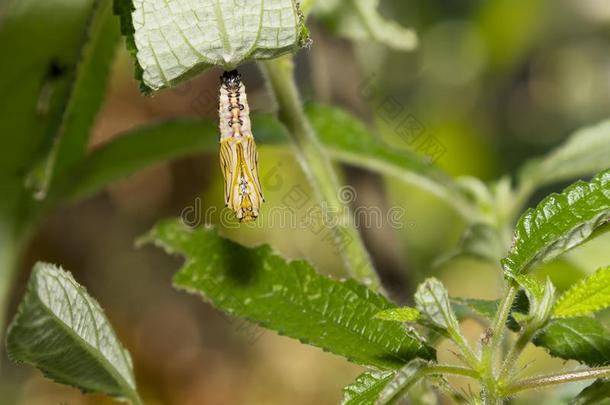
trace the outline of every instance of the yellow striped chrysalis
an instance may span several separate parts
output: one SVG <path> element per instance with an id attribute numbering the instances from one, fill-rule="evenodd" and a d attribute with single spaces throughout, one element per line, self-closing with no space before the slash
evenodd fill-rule
<path id="1" fill-rule="evenodd" d="M 220 164 L 225 182 L 224 194 L 226 206 L 233 210 L 239 221 L 254 221 L 258 216 L 261 203 L 264 201 L 258 175 L 258 159 L 249 116 L 249 108 L 245 88 L 241 80 L 241 75 L 234 69 L 221 75 L 221 79 L 219 110 L 220 124 Z"/>

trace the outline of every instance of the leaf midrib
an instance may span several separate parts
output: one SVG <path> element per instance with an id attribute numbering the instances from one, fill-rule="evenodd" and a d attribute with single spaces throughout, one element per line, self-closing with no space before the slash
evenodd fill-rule
<path id="1" fill-rule="evenodd" d="M 133 388 L 123 377 L 103 354 L 100 350 L 91 345 L 70 327 L 60 318 L 55 313 L 44 301 L 40 296 L 36 289 L 36 297 L 43 309 L 51 318 L 55 320 L 58 325 L 68 336 L 73 338 L 77 342 L 81 342 L 81 345 L 89 355 L 102 364 L 104 370 L 108 372 L 115 380 L 120 388 L 124 389 L 127 397 L 133 399 L 138 397 L 135 390 L 135 385 Z M 60 375 L 67 375 L 51 366 L 52 367 L 47 367 Z M 82 297 L 82 292 L 77 290 L 77 293 Z M 96 327 L 96 337 L 98 332 Z M 123 352 L 121 347 L 121 353 Z"/>

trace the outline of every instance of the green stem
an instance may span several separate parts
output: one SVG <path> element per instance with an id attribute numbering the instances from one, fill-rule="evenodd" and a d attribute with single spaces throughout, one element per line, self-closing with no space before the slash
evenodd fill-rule
<path id="1" fill-rule="evenodd" d="M 499 381 L 504 381 L 509 375 L 520 355 L 532 338 L 538 329 L 532 327 L 528 327 L 522 331 L 519 337 L 508 353 L 506 357 L 498 378 Z"/>
<path id="2" fill-rule="evenodd" d="M 503 340 L 505 325 L 517 292 L 517 287 L 514 282 L 511 282 L 507 289 L 498 309 L 498 311 L 491 325 L 492 337 L 488 345 L 483 347 L 482 359 L 481 362 L 483 368 L 481 372 L 482 376 L 481 384 L 482 383 L 485 402 L 486 405 L 491 405 L 504 403 L 499 391 L 499 381 L 495 373 L 495 355 L 499 348 Z"/>
<path id="3" fill-rule="evenodd" d="M 481 363 L 479 359 L 475 354 L 466 340 L 459 330 L 450 329 L 449 332 L 452 341 L 457 345 L 461 352 L 467 365 L 474 370 L 479 370 Z"/>
<path id="4" fill-rule="evenodd" d="M 479 379 L 479 373 L 471 368 L 456 366 L 438 364 L 440 365 L 433 365 L 425 368 L 420 371 L 424 375 L 443 375 L 447 374 L 452 375 L 470 378 L 477 380 Z"/>
<path id="5" fill-rule="evenodd" d="M 532 389 L 537 389 L 549 386 L 584 380 L 610 377 L 610 367 L 599 367 L 601 368 L 596 368 L 566 373 L 560 373 L 548 375 L 522 380 L 510 386 L 507 390 L 507 395 L 511 395 L 521 391 Z"/>
<path id="6" fill-rule="evenodd" d="M 319 142 L 315 133 L 303 110 L 298 90 L 293 78 L 294 66 L 291 57 L 282 57 L 262 63 L 263 70 L 267 77 L 278 104 L 280 121 L 286 126 L 295 146 L 297 156 L 302 168 L 305 173 L 316 196 L 321 203 L 325 222 L 331 220 L 324 224 L 330 228 L 335 246 L 340 253 L 347 269 L 351 276 L 368 285 L 378 289 L 380 283 L 359 233 L 353 223 L 349 207 L 338 196 L 339 185 L 336 174 L 326 153 Z"/>

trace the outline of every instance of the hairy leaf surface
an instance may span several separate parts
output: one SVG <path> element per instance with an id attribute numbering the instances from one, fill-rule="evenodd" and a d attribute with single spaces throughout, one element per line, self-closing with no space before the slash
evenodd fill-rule
<path id="1" fill-rule="evenodd" d="M 533 265 L 539 262 L 545 262 L 578 245 L 588 238 L 597 227 L 607 222 L 610 216 L 610 169 L 600 173 L 589 182 L 578 181 L 567 188 L 560 194 L 552 194 L 547 197 L 535 208 L 527 210 L 521 217 L 517 224 L 513 244 L 506 258 L 502 260 L 502 264 L 508 276 L 515 276 L 531 269 Z"/>
<path id="2" fill-rule="evenodd" d="M 87 392 L 98 392 L 138 402 L 132 364 L 129 354 L 122 346 L 98 303 L 73 278 L 71 274 L 51 264 L 37 263 L 34 268 L 28 284 L 26 293 L 16 315 L 9 328 L 6 345 L 9 357 L 14 361 L 30 364 L 38 368 L 48 377 L 57 382 L 77 387 Z"/>
<path id="3" fill-rule="evenodd" d="M 368 371 L 363 373 L 352 383 L 343 388 L 343 398 L 341 404 L 344 405 L 368 405 L 375 404 L 379 396 L 388 383 L 392 380 L 394 373 L 389 371 L 377 372 Z"/>
<path id="4" fill-rule="evenodd" d="M 559 317 L 573 317 L 577 316 L 588 315 L 606 308 L 610 307 L 610 267 L 598 269 L 597 272 L 574 285 L 559 298 L 553 311 L 553 315 Z"/>
<path id="5" fill-rule="evenodd" d="M 306 44 L 308 37 L 296 0 L 232 0 L 228 1 L 210 0 L 117 0 L 116 10 L 121 16 L 124 34 L 128 36 L 128 45 L 134 53 L 137 61 L 137 72 L 143 82 L 144 90 L 153 91 L 172 86 L 210 67 L 217 66 L 229 71 L 249 59 L 269 59 L 297 50 Z"/>
<path id="6" fill-rule="evenodd" d="M 211 229 L 190 229 L 179 221 L 173 220 L 160 223 L 143 241 L 153 242 L 170 253 L 179 253 L 187 258 L 185 265 L 175 276 L 174 283 L 177 288 L 199 294 L 223 311 L 257 323 L 262 326 L 339 355 L 357 363 L 385 369 L 395 369 L 418 357 L 429 359 L 435 357 L 435 352 L 416 338 L 407 334 L 401 325 L 374 319 L 374 315 L 383 310 L 396 307 L 381 295 L 351 280 L 337 281 L 319 274 L 305 261 L 288 262 L 272 252 L 268 245 L 250 249 L 220 237 Z"/>

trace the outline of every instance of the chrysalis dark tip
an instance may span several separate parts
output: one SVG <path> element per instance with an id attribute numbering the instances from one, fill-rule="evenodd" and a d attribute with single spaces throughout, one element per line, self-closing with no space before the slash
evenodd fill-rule
<path id="1" fill-rule="evenodd" d="M 241 76 L 236 69 L 231 71 L 225 71 L 221 77 L 220 78 L 221 83 L 228 87 L 233 88 L 238 88 L 241 83 Z"/>

